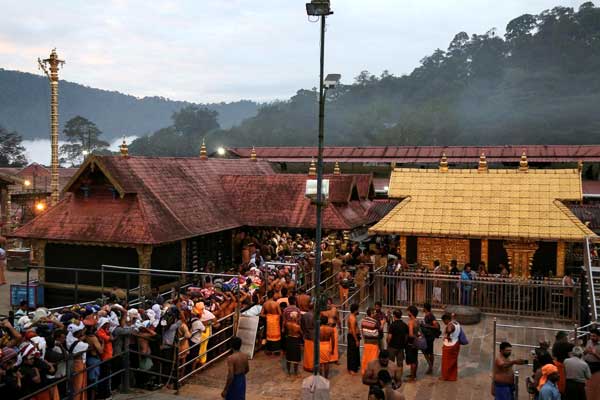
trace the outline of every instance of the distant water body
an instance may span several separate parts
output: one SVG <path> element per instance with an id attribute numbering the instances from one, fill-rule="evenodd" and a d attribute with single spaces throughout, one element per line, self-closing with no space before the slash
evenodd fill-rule
<path id="1" fill-rule="evenodd" d="M 50 165 L 51 159 L 51 148 L 49 139 L 38 139 L 34 140 L 23 140 L 22 144 L 26 149 L 26 156 L 29 163 L 34 162 L 44 165 Z M 114 139 L 110 146 L 110 151 L 118 151 L 123 139 L 119 138 L 120 139 Z M 128 144 L 138 137 L 136 136 L 129 136 L 124 138 Z M 59 140 L 59 146 L 66 143 Z"/>

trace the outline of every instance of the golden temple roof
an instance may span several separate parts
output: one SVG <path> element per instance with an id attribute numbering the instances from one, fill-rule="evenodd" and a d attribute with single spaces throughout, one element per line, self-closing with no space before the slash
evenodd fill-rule
<path id="1" fill-rule="evenodd" d="M 395 169 L 391 175 L 388 194 L 390 198 L 404 198 L 401 202 L 368 232 L 372 234 L 396 234 L 416 236 L 451 236 L 485 238 L 580 241 L 586 236 L 595 235 L 560 201 L 582 201 L 582 189 L 580 173 L 577 169 L 529 169 L 523 172 L 516 169 L 491 169 L 482 172 L 475 169 L 450 169 L 444 172 L 437 169 Z"/>

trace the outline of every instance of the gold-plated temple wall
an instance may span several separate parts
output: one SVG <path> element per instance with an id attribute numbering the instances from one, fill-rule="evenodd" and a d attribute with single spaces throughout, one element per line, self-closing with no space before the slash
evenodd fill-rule
<path id="1" fill-rule="evenodd" d="M 417 260 L 423 265 L 432 268 L 434 260 L 439 260 L 442 266 L 449 266 L 451 260 L 457 260 L 459 267 L 468 262 L 470 257 L 470 243 L 468 239 L 434 238 L 436 237 L 419 237 L 417 240 Z"/>

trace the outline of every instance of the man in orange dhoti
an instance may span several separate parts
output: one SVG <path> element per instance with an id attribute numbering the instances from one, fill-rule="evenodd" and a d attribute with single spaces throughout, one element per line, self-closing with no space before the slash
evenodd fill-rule
<path id="1" fill-rule="evenodd" d="M 338 327 L 342 328 L 341 327 L 339 315 L 337 308 L 333 303 L 333 299 L 328 297 L 327 304 L 327 309 L 321 312 L 321 317 L 328 317 L 328 325 L 333 328 L 334 332 L 333 351 L 330 362 L 338 363 L 339 359 L 338 339 Z"/>
<path id="2" fill-rule="evenodd" d="M 341 265 L 341 270 L 338 274 L 337 279 L 339 287 L 340 304 L 343 304 L 348 298 L 349 292 L 349 288 L 351 284 L 351 280 L 352 278 L 350 272 L 347 271 L 345 265 Z"/>
<path id="3" fill-rule="evenodd" d="M 314 356 L 314 343 L 313 339 L 314 335 L 314 320 L 313 305 L 311 302 L 308 306 L 308 311 L 302 314 L 300 322 L 302 333 L 304 340 L 304 355 L 303 366 L 304 370 L 308 372 L 312 372 L 313 368 Z"/>
<path id="4" fill-rule="evenodd" d="M 373 318 L 374 314 L 374 309 L 368 307 L 367 311 L 367 315 L 361 322 L 361 333 L 364 340 L 364 344 L 363 357 L 361 365 L 361 373 L 363 376 L 370 361 L 377 359 L 379 351 L 379 321 Z"/>
<path id="5" fill-rule="evenodd" d="M 328 325 L 328 317 L 322 315 L 320 322 L 320 344 L 319 348 L 320 352 L 320 371 L 321 375 L 327 379 L 329 374 L 329 365 L 332 361 L 331 359 L 333 355 L 334 341 L 334 328 Z"/>
<path id="6" fill-rule="evenodd" d="M 281 348 L 281 309 L 280 307 L 273 298 L 274 293 L 272 290 L 267 293 L 268 300 L 265 302 L 261 311 L 261 315 L 266 318 L 266 336 L 267 340 L 266 349 L 266 354 L 269 355 L 272 353 L 279 355 Z"/>

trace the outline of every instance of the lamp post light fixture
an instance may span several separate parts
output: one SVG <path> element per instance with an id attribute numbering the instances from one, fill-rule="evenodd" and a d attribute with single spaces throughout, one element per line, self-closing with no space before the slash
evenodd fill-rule
<path id="1" fill-rule="evenodd" d="M 41 212 L 43 212 L 46 208 L 46 204 L 44 202 L 40 201 L 35 204 L 35 207 L 36 211 Z"/>
<path id="2" fill-rule="evenodd" d="M 331 9 L 329 0 L 314 0 L 306 4 L 306 8 L 308 16 L 315 16 L 320 17 L 320 74 L 319 97 L 319 111 L 317 173 L 316 208 L 316 239 L 314 279 L 315 284 L 314 295 L 314 308 L 313 312 L 314 320 L 314 345 L 313 376 L 319 375 L 320 355 L 320 313 L 322 304 L 320 283 L 321 275 L 321 261 L 322 221 L 322 209 L 325 204 L 323 197 L 323 160 L 324 126 L 325 98 L 327 89 L 333 89 L 339 82 L 341 75 L 337 74 L 330 74 L 324 79 L 324 44 L 325 38 L 326 16 L 334 14 Z"/>
<path id="3" fill-rule="evenodd" d="M 217 154 L 220 156 L 224 156 L 226 152 L 225 148 L 221 146 L 217 148 Z"/>

